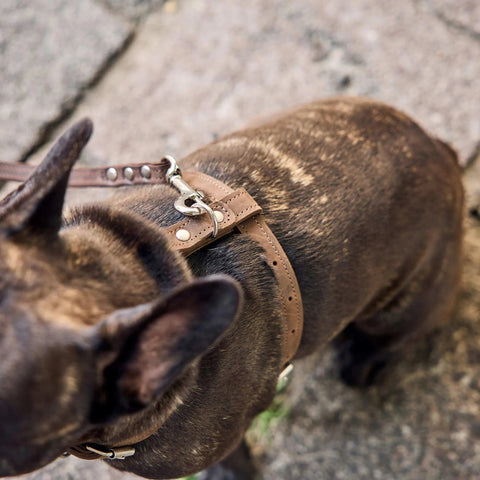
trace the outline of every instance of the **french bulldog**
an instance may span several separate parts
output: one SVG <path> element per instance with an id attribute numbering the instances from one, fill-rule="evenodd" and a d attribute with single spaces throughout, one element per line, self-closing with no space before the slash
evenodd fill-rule
<path id="1" fill-rule="evenodd" d="M 277 380 L 284 366 L 281 358 L 283 318 L 276 279 L 255 237 L 235 231 L 186 257 L 174 249 L 164 229 L 183 218 L 172 206 L 178 193 L 170 185 L 130 186 L 103 203 L 87 204 L 63 216 L 64 199 L 70 172 L 92 132 L 91 122 L 83 119 L 63 135 L 31 177 L 0 203 L 0 476 L 13 476 L 38 469 L 59 457 L 71 446 L 88 443 L 111 446 L 134 445 L 136 455 L 108 461 L 113 467 L 152 479 L 177 478 L 207 469 L 206 478 L 251 479 L 256 474 L 243 438 L 253 418 L 268 407 L 274 397 Z M 264 217 L 289 258 L 300 287 L 304 312 L 303 335 L 294 360 L 307 356 L 337 336 L 340 375 L 350 385 L 367 386 L 391 359 L 401 354 L 409 344 L 450 319 L 459 291 L 462 250 L 463 191 L 456 154 L 448 145 L 430 135 L 404 114 L 377 101 L 355 98 L 335 98 L 310 103 L 218 139 L 181 160 L 183 170 L 204 172 L 233 188 L 245 188 L 264 210 Z"/>

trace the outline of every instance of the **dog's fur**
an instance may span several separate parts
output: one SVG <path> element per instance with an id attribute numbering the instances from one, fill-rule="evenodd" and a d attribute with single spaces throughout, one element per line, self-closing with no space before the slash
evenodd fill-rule
<path id="1" fill-rule="evenodd" d="M 158 432 L 136 445 L 136 456 L 110 465 L 151 478 L 171 478 L 197 472 L 221 460 L 240 478 L 251 478 L 251 467 L 234 460 L 245 448 L 241 440 L 253 417 L 271 403 L 281 366 L 281 333 L 283 324 L 274 276 L 258 245 L 247 235 L 231 234 L 185 259 L 173 251 L 162 228 L 181 219 L 172 206 L 177 192 L 165 185 L 129 188 L 113 200 L 80 208 L 62 222 L 61 213 L 69 172 L 91 132 L 91 124 L 84 120 L 63 136 L 34 175 L 23 186 L 0 203 L 0 477 L 34 470 L 57 458 L 69 446 L 85 442 L 122 446 L 158 424 Z M 263 124 L 223 137 L 180 161 L 183 170 L 198 170 L 220 179 L 233 188 L 245 187 L 264 209 L 267 221 L 285 250 L 296 273 L 302 294 L 305 316 L 304 333 L 296 359 L 312 353 L 342 330 L 339 345 L 342 377 L 351 384 L 366 385 L 395 351 L 450 318 L 459 287 L 463 206 L 463 192 L 455 154 L 448 146 L 425 133 L 415 122 L 392 108 L 369 100 L 339 98 L 309 104 Z"/>

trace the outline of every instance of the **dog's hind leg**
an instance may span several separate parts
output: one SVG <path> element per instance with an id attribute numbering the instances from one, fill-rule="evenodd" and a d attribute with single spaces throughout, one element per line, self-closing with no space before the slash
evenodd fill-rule
<path id="1" fill-rule="evenodd" d="M 336 343 L 341 377 L 347 384 L 355 386 L 368 386 L 374 382 L 378 374 L 392 360 L 401 356 L 411 342 L 431 332 L 437 327 L 448 321 L 454 310 L 459 290 L 461 271 L 461 242 L 457 240 L 440 252 L 417 271 L 385 305 L 381 305 L 372 313 L 364 314 L 348 325 L 338 337 Z"/>

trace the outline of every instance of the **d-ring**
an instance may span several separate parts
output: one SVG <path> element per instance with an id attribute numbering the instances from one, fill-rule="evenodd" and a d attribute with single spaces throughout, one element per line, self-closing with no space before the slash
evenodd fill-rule
<path id="1" fill-rule="evenodd" d="M 210 217 L 212 221 L 213 225 L 213 229 L 212 236 L 214 238 L 217 236 L 218 232 L 218 220 L 210 206 L 209 206 L 201 200 L 198 200 L 197 202 L 192 205 L 192 207 L 197 207 L 203 211 L 202 213 L 207 212 Z"/>

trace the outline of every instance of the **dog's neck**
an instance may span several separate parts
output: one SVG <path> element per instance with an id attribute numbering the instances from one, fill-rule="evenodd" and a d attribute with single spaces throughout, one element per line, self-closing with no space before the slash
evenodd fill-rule
<path id="1" fill-rule="evenodd" d="M 257 354 L 264 348 L 268 348 L 268 362 L 261 361 L 266 378 L 275 379 L 279 372 L 279 360 L 281 356 L 281 345 L 277 345 L 278 351 L 272 350 L 272 342 L 261 338 L 265 335 L 273 339 L 281 334 L 282 319 L 278 311 L 279 293 L 270 269 L 262 260 L 262 251 L 249 236 L 237 236 L 224 238 L 206 263 L 201 250 L 191 256 L 188 263 L 181 256 L 179 264 L 169 265 L 173 272 L 190 275 L 206 276 L 216 271 L 220 264 L 227 259 L 230 266 L 227 273 L 237 278 L 241 277 L 247 279 L 244 284 L 248 293 L 250 302 L 244 309 L 228 335 L 203 358 L 191 365 L 175 385 L 153 405 L 137 413 L 117 419 L 114 423 L 87 431 L 79 440 L 77 444 L 91 443 L 109 447 L 129 445 L 148 438 L 143 442 L 146 446 L 135 455 L 136 462 L 143 463 L 145 456 L 159 448 L 165 449 L 165 461 L 173 467 L 180 457 L 175 453 L 175 443 L 172 439 L 167 442 L 158 434 L 149 436 L 166 422 L 183 422 L 183 416 L 195 415 L 199 405 L 213 403 L 212 393 L 226 389 L 219 386 L 223 382 L 230 382 L 233 374 L 232 369 L 236 370 L 253 351 L 260 357 L 266 354 Z M 81 228 L 94 222 L 103 223 L 103 217 L 117 217 L 118 221 L 111 223 L 109 227 L 119 236 L 124 226 L 122 213 L 115 215 L 109 207 L 100 207 L 83 209 L 84 219 L 83 224 L 77 219 L 69 226 Z M 226 357 L 225 361 L 219 362 L 225 368 L 225 372 L 212 379 L 207 373 L 215 362 L 211 359 L 219 356 Z M 262 318 L 270 319 L 270 326 L 260 333 L 256 331 L 257 327 L 253 319 L 261 311 L 266 311 Z M 159 235 L 160 244 L 166 235 L 163 229 L 151 225 L 151 233 Z M 257 380 L 252 384 L 243 387 L 252 394 L 258 390 Z M 266 403 L 256 407 L 250 414 L 251 418 L 268 405 L 270 397 Z M 229 348 L 240 339 L 241 348 Z M 195 404 L 189 398 L 192 391 L 196 393 Z M 267 391 L 274 391 L 274 386 L 261 386 Z M 205 422 L 217 422 L 214 418 L 204 418 Z M 213 424 L 204 430 L 211 430 Z M 217 450 L 212 447 L 212 454 Z M 186 430 L 185 439 L 189 435 Z M 233 390 L 232 395 L 237 396 Z"/>

